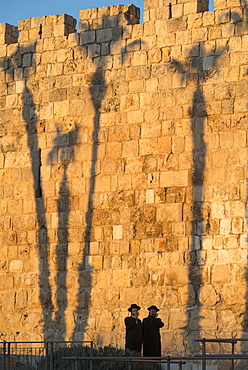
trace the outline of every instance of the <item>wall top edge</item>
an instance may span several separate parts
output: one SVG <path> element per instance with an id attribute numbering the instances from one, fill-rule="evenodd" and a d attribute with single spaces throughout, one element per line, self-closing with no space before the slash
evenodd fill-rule
<path id="1" fill-rule="evenodd" d="M 224 7 L 223 3 L 214 2 L 218 9 L 211 11 L 208 10 L 208 0 L 151 0 L 145 1 L 144 22 L 144 26 L 147 32 L 148 24 L 157 23 L 153 27 L 155 34 L 163 29 L 165 34 L 193 28 L 200 28 L 205 25 L 241 22 L 248 10 L 248 5 L 245 4 L 241 5 L 239 0 L 226 0 L 225 5 L 231 5 L 228 7 Z M 66 14 L 59 15 L 55 14 L 38 17 L 27 18 L 18 22 L 18 27 L 7 23 L 0 23 L 0 45 L 19 43 L 54 37 L 67 37 L 71 34 L 77 33 L 77 20 L 70 15 Z M 99 30 L 103 28 L 116 28 L 117 26 L 138 25 L 140 22 L 140 9 L 133 4 L 126 5 L 114 5 L 88 9 L 80 10 L 79 15 L 79 24 L 78 29 L 80 33 L 93 30 Z M 162 6 L 157 8 L 154 6 Z"/>

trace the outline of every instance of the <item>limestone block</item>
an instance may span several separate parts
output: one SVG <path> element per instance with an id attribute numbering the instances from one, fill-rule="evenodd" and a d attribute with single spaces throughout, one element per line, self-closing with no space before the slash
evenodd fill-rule
<path id="1" fill-rule="evenodd" d="M 106 159 L 117 159 L 121 157 L 122 146 L 121 143 L 117 142 L 110 142 L 106 144 Z"/>
<path id="2" fill-rule="evenodd" d="M 130 285 L 130 271 L 128 270 L 115 270 L 113 271 L 112 282 L 112 286 L 116 287 L 120 287 L 122 288 L 131 286 Z"/>
<path id="3" fill-rule="evenodd" d="M 230 281 L 231 276 L 230 271 L 230 267 L 227 265 L 216 265 L 212 267 L 212 279 L 211 277 L 212 283 L 217 283 L 228 284 Z"/>
<path id="4" fill-rule="evenodd" d="M 141 127 L 141 138 L 145 138 L 160 137 L 162 129 L 161 124 L 160 122 L 155 123 L 153 122 L 149 123 L 144 123 Z"/>
<path id="5" fill-rule="evenodd" d="M 210 309 L 202 309 L 201 312 L 201 321 L 200 319 L 201 326 L 204 330 L 211 329 L 216 327 L 216 322 L 217 316 L 215 311 Z"/>
<path id="6" fill-rule="evenodd" d="M 229 219 L 221 219 L 220 222 L 220 234 L 224 235 L 228 235 L 230 232 L 231 224 L 231 220 Z"/>
<path id="7" fill-rule="evenodd" d="M 28 299 L 28 294 L 26 290 L 25 289 L 21 289 L 17 292 L 16 296 L 15 305 L 15 309 L 17 310 L 21 309 L 25 309 L 27 307 Z"/>
<path id="8" fill-rule="evenodd" d="M 149 50 L 148 53 L 148 63 L 157 63 L 161 62 L 162 58 L 162 50 L 160 48 L 153 50 Z M 152 86 L 153 88 L 153 90 L 150 90 L 151 91 L 155 91 L 154 90 L 154 86 Z M 149 90 L 146 90 L 148 91 L 149 91 Z"/>
<path id="9" fill-rule="evenodd" d="M 89 44 L 95 42 L 96 36 L 96 32 L 93 30 L 89 30 L 91 31 L 84 31 L 84 32 L 80 34 L 80 44 L 85 45 L 85 44 Z"/>
<path id="10" fill-rule="evenodd" d="M 24 80 L 19 80 L 21 81 L 16 81 L 16 91 L 17 95 L 19 93 L 23 93 L 25 89 L 25 85 Z"/>
<path id="11" fill-rule="evenodd" d="M 101 256 L 92 256 L 91 260 L 90 258 L 89 261 L 90 265 L 91 265 L 93 270 L 101 270 L 103 265 L 103 257 Z"/>
<path id="12" fill-rule="evenodd" d="M 121 225 L 114 225 L 113 228 L 113 239 L 115 240 L 119 240 L 123 238 L 123 226 Z"/>
<path id="13" fill-rule="evenodd" d="M 169 324 L 169 329 L 172 330 L 177 330 L 182 328 L 186 326 L 187 324 L 187 320 L 188 320 L 186 312 L 183 312 L 179 309 L 172 309 L 170 313 Z"/>
<path id="14" fill-rule="evenodd" d="M 5 159 L 3 154 L 1 152 L 0 157 L 0 168 L 3 168 L 4 167 L 4 163 Z"/>
<path id="15" fill-rule="evenodd" d="M 165 283 L 168 285 L 172 285 L 172 286 L 188 284 L 188 268 L 185 266 L 178 266 L 174 267 L 166 267 L 165 270 Z"/>
<path id="16" fill-rule="evenodd" d="M 203 306 L 210 307 L 208 308 L 215 306 L 216 304 L 216 303 L 220 301 L 220 297 L 212 285 L 206 285 L 200 289 L 199 299 Z"/>
<path id="17" fill-rule="evenodd" d="M 100 314 L 97 318 L 96 324 L 98 328 L 99 327 L 100 330 L 108 330 L 108 331 L 112 329 L 112 325 L 113 319 L 112 314 L 109 310 L 105 310 L 101 312 L 101 316 Z"/>
<path id="18" fill-rule="evenodd" d="M 150 190 L 146 190 L 146 204 L 153 204 L 155 200 L 155 198 L 154 189 L 148 189 Z"/>
<path id="19" fill-rule="evenodd" d="M 142 173 L 138 173 L 140 174 L 135 174 L 131 175 L 131 183 L 133 188 L 136 189 L 144 189 L 146 188 L 147 180 L 146 174 Z"/>
<path id="20" fill-rule="evenodd" d="M 129 83 L 129 91 L 132 93 L 145 91 L 145 80 L 141 79 L 133 81 L 131 81 Z M 142 112 L 138 111 L 140 114 L 144 114 Z M 127 112 L 130 113 L 132 112 Z"/>
<path id="21" fill-rule="evenodd" d="M 245 287 L 241 284 L 236 284 L 226 283 L 228 284 L 224 284 L 222 293 L 223 295 L 224 304 L 227 306 L 233 306 L 233 302 L 239 302 L 244 300 L 245 292 Z"/>
<path id="22" fill-rule="evenodd" d="M 188 186 L 188 172 L 187 170 L 184 170 L 180 171 L 171 171 L 161 172 L 160 179 L 160 185 L 161 187 L 184 186 Z"/>
<path id="23" fill-rule="evenodd" d="M 0 276 L 1 286 L 1 290 L 8 290 L 13 288 L 14 284 L 14 278 L 12 276 L 8 276 L 2 275 Z"/>
<path id="24" fill-rule="evenodd" d="M 132 284 L 135 287 L 142 287 L 146 286 L 149 282 L 150 278 L 150 274 L 148 270 L 146 269 L 142 269 L 144 270 L 139 270 L 133 273 L 131 278 Z"/>
<path id="25" fill-rule="evenodd" d="M 113 29 L 111 28 L 105 28 L 96 31 L 96 42 L 110 42 L 113 38 Z"/>
<path id="26" fill-rule="evenodd" d="M 7 23 L 0 23 L 0 44 L 9 44 L 16 43 L 18 38 L 18 31 L 17 27 L 11 25 Z"/>
<path id="27" fill-rule="evenodd" d="M 15 272 L 21 272 L 23 268 L 23 262 L 20 260 L 14 260 L 10 262 L 10 271 Z"/>
<path id="28" fill-rule="evenodd" d="M 126 161 L 125 169 L 125 173 L 141 173 L 143 169 L 144 158 L 140 157 L 135 157 L 133 158 L 127 158 Z M 127 150 L 127 154 L 128 156 L 128 152 Z M 130 146 L 126 147 L 129 148 Z"/>
<path id="29" fill-rule="evenodd" d="M 92 255 L 97 255 L 99 251 L 99 243 L 97 242 L 90 242 L 89 245 L 89 254 Z"/>
<path id="30" fill-rule="evenodd" d="M 245 203 L 241 201 L 237 200 L 237 201 L 226 202 L 225 206 L 226 214 L 227 216 L 232 218 L 239 217 L 243 217 L 245 213 Z"/>
<path id="31" fill-rule="evenodd" d="M 234 218 L 232 221 L 232 233 L 235 234 L 241 234 L 243 231 L 243 219 L 241 218 Z"/>
<path id="32" fill-rule="evenodd" d="M 127 122 L 130 123 L 142 123 L 143 121 L 143 112 L 141 111 L 131 111 L 127 113 Z"/>
<path id="33" fill-rule="evenodd" d="M 178 203 L 169 203 L 167 204 L 159 204 L 157 208 L 157 222 L 172 221 L 181 221 L 182 219 L 182 204 Z"/>
<path id="34" fill-rule="evenodd" d="M 146 65 L 147 63 L 147 53 L 144 51 L 138 51 L 134 53 L 133 58 L 133 63 L 132 61 L 133 66 L 135 66 Z"/>
<path id="35" fill-rule="evenodd" d="M 174 236 L 184 236 L 185 234 L 185 223 L 183 222 L 175 222 L 174 224 L 173 222 L 172 228 L 172 232 Z"/>

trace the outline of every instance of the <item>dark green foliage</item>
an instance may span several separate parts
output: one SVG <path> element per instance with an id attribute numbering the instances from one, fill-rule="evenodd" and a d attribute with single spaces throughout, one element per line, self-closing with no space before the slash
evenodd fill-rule
<path id="1" fill-rule="evenodd" d="M 89 347 L 83 347 L 78 345 L 73 347 L 68 347 L 56 349 L 53 352 L 53 364 L 52 368 L 60 370 L 74 370 L 75 362 L 74 360 L 63 360 L 62 357 L 75 357 L 73 356 L 82 357 L 88 357 L 91 353 L 95 357 L 140 357 L 140 354 L 129 350 L 125 350 L 117 348 L 110 346 L 106 346 L 103 348 L 96 349 L 92 349 L 92 353 Z M 98 361 L 93 361 L 93 370 L 128 370 L 130 365 L 126 362 Z M 131 370 L 155 370 L 160 369 L 160 365 L 154 363 L 132 362 Z M 90 367 L 90 361 L 84 360 L 78 362 L 78 369 L 83 370 L 88 370 Z M 37 370 L 45 370 L 45 358 L 41 358 L 43 359 L 37 365 Z M 50 365 L 51 356 L 49 359 L 49 363 Z"/>

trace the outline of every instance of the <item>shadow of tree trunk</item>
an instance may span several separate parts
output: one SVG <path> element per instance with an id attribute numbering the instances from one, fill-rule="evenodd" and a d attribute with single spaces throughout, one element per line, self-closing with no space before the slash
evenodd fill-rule
<path id="1" fill-rule="evenodd" d="M 192 159 L 193 163 L 192 176 L 191 180 L 193 189 L 192 211 L 191 232 L 191 247 L 188 273 L 189 283 L 189 287 L 192 286 L 193 290 L 193 300 L 191 296 L 188 302 L 187 316 L 188 318 L 188 326 L 187 331 L 189 330 L 193 338 L 199 338 L 200 334 L 200 310 L 199 293 L 203 283 L 202 276 L 202 246 L 204 230 L 203 226 L 204 222 L 203 210 L 204 194 L 204 175 L 206 159 L 206 144 L 204 138 L 204 125 L 207 115 L 205 101 L 202 90 L 202 86 L 198 85 L 193 96 L 191 126 L 191 130 L 193 142 Z"/>
<path id="2" fill-rule="evenodd" d="M 39 146 L 39 141 L 37 125 L 39 120 L 36 114 L 36 109 L 32 93 L 27 86 L 29 81 L 28 76 L 24 79 L 24 89 L 22 95 L 22 105 L 23 103 L 22 114 L 23 118 L 26 124 L 27 141 L 30 152 L 32 174 L 33 176 L 33 183 L 35 202 L 36 213 L 38 228 L 38 236 L 37 245 L 39 257 L 39 295 L 42 308 L 44 324 L 44 337 L 45 339 L 49 337 L 53 334 L 52 315 L 53 307 L 51 298 L 52 298 L 51 286 L 49 280 L 50 276 L 49 253 L 49 247 L 50 243 L 48 234 L 48 230 L 46 217 L 45 202 L 42 186 L 41 167 L 42 166 L 41 159 L 41 150 Z"/>
<path id="3" fill-rule="evenodd" d="M 70 201 L 71 196 L 68 184 L 67 170 L 70 163 L 74 157 L 74 146 L 77 142 L 79 127 L 76 125 L 75 129 L 67 133 L 61 133 L 57 126 L 57 135 L 54 139 L 54 146 L 48 155 L 48 163 L 53 163 L 53 157 L 59 155 L 58 161 L 63 163 L 61 165 L 63 169 L 63 177 L 61 180 L 59 190 L 59 197 L 57 201 L 58 227 L 57 225 L 57 244 L 55 248 L 55 269 L 56 273 L 55 280 L 56 285 L 55 300 L 56 302 L 54 324 L 56 340 L 65 340 L 66 330 L 67 332 L 66 321 L 66 311 L 68 307 L 67 267 L 68 257 L 69 229 Z M 59 146 L 64 142 L 68 143 L 67 147 Z"/>

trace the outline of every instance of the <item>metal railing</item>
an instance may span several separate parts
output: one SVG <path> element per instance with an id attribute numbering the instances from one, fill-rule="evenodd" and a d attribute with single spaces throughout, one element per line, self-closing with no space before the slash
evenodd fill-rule
<path id="1" fill-rule="evenodd" d="M 231 345 L 231 355 L 235 356 L 235 344 L 237 344 L 239 342 L 247 342 L 248 340 L 248 338 L 229 338 L 211 339 L 204 338 L 200 339 L 196 339 L 195 342 L 199 342 L 202 343 L 202 355 L 200 356 L 204 356 L 207 358 L 212 355 L 207 355 L 207 351 L 206 344 L 209 343 L 230 343 Z M 231 359 L 231 370 L 234 370 L 236 356 Z M 206 360 L 203 360 L 202 365 L 202 370 L 206 370 Z M 227 354 L 226 354 L 225 356 L 230 356 Z M 225 355 L 218 355 L 220 356 L 224 356 Z"/>
<path id="2" fill-rule="evenodd" d="M 177 364 L 178 366 L 178 370 L 183 370 L 183 365 L 187 363 L 180 358 L 177 358 L 177 360 L 173 360 L 175 359 L 167 355 L 167 357 L 65 357 L 62 359 L 67 360 L 71 360 L 75 362 L 75 366 L 74 368 L 75 370 L 79 370 L 80 368 L 80 364 L 82 361 L 89 360 L 92 362 L 97 361 L 101 361 L 101 362 L 105 361 L 114 362 L 124 362 L 128 363 L 128 370 L 132 370 L 132 363 L 138 362 L 149 363 L 167 363 L 167 369 L 171 370 L 170 369 L 170 365 L 173 364 Z"/>
<path id="3" fill-rule="evenodd" d="M 236 360 L 248 360 L 248 354 L 235 354 L 235 343 L 248 341 L 248 338 L 234 338 L 212 339 L 201 338 L 194 341 L 202 343 L 202 354 L 198 354 L 193 356 L 177 356 L 155 357 L 98 357 L 93 349 L 93 341 L 56 341 L 34 342 L 0 342 L 0 370 L 12 370 L 19 368 L 26 370 L 52 370 L 56 369 L 71 370 L 74 366 L 76 370 L 87 369 L 93 370 L 95 362 L 103 361 L 120 362 L 126 362 L 128 369 L 130 370 L 135 362 L 140 363 L 161 363 L 165 364 L 167 370 L 170 370 L 171 366 L 177 364 L 178 369 L 182 370 L 184 364 L 189 361 L 200 364 L 202 370 L 206 370 L 207 366 L 206 363 L 213 360 L 220 361 L 230 361 L 230 369 L 234 370 Z M 231 343 L 231 354 L 207 354 L 207 343 L 215 343 Z"/>
<path id="4" fill-rule="evenodd" d="M 75 363 L 74 370 L 79 370 L 81 361 L 89 360 L 93 362 L 96 361 L 123 362 L 128 362 L 128 370 L 132 370 L 132 363 L 136 362 L 159 363 L 163 363 L 167 364 L 166 370 L 171 370 L 171 364 L 178 364 L 180 370 L 181 370 L 183 365 L 187 363 L 187 361 L 194 361 L 198 360 L 202 365 L 202 370 L 206 369 L 206 361 L 209 360 L 244 360 L 244 359 L 248 360 L 248 354 L 225 354 L 221 355 L 206 355 L 184 356 L 176 357 L 178 356 L 156 357 L 131 357 L 133 358 L 127 357 L 64 357 L 63 360 L 73 360 Z"/>
<path id="5" fill-rule="evenodd" d="M 93 341 L 46 341 L 44 342 L 0 342 L 0 370 L 13 370 L 17 368 L 20 368 L 24 370 L 52 370 L 56 367 L 66 370 L 67 366 L 66 362 L 63 363 L 62 357 L 68 355 L 74 354 L 76 356 L 82 354 L 82 350 L 87 351 L 87 355 L 93 356 Z"/>

